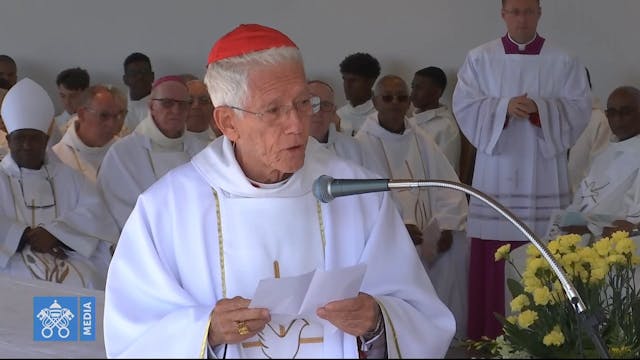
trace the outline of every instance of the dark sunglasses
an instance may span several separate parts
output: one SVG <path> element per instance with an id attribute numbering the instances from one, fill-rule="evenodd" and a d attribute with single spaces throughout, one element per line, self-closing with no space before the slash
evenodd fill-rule
<path id="1" fill-rule="evenodd" d="M 407 95 L 383 95 L 379 97 L 381 98 L 383 102 L 387 103 L 391 103 L 394 99 L 398 102 L 403 103 L 408 101 L 409 100 L 409 96 Z"/>

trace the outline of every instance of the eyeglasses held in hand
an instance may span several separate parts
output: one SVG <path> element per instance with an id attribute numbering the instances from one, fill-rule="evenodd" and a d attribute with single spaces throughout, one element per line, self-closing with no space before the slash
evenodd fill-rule
<path id="1" fill-rule="evenodd" d="M 407 95 L 383 95 L 379 97 L 381 98 L 383 102 L 387 103 L 391 103 L 394 99 L 398 102 L 403 103 L 408 101 L 409 100 L 409 96 Z"/>
<path id="2" fill-rule="evenodd" d="M 163 108 L 168 110 L 173 108 L 176 105 L 178 105 L 178 109 L 181 110 L 185 110 L 189 109 L 193 101 L 189 100 L 180 100 L 168 98 L 155 98 L 150 100 L 154 101 L 158 101 L 161 105 Z"/>
<path id="3" fill-rule="evenodd" d="M 299 115 L 308 116 L 319 111 L 320 107 L 320 98 L 316 96 L 309 97 L 294 101 L 292 105 L 275 105 L 270 107 L 266 110 L 261 112 L 255 112 L 234 106 L 227 106 L 230 108 L 251 114 L 259 118 L 263 121 L 269 123 L 273 123 L 287 115 L 291 109 L 295 109 Z"/>
<path id="4" fill-rule="evenodd" d="M 46 179 L 50 187 L 53 200 L 53 203 L 44 205 L 40 204 L 36 205 L 35 203 L 35 199 L 32 198 L 32 203 L 28 205 L 24 190 L 23 183 L 22 173 L 20 173 L 20 177 L 18 180 L 20 186 L 21 192 L 25 207 L 28 209 L 45 209 L 57 206 L 56 205 L 56 200 L 55 192 L 52 180 L 48 173 L 48 171 L 45 166 L 45 170 L 47 173 Z"/>

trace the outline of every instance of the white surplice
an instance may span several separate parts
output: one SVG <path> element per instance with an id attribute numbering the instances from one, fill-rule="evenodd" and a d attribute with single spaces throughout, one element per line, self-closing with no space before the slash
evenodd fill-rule
<path id="1" fill-rule="evenodd" d="M 539 55 L 506 54 L 501 39 L 496 39 L 470 51 L 458 74 L 458 81 L 453 94 L 453 111 L 462 132 L 477 149 L 473 181 L 474 187 L 499 201 L 530 227 L 533 232 L 540 236 L 544 235 L 552 210 L 566 207 L 571 200 L 567 166 L 567 149 L 572 146 L 587 125 L 591 111 L 591 96 L 583 65 L 575 58 L 546 41 Z M 469 211 L 468 235 L 472 237 L 495 240 L 526 240 L 517 228 L 480 200 L 472 198 Z M 524 94 L 534 100 L 538 108 L 541 127 L 534 126 L 528 119 L 512 118 L 507 122 L 507 107 L 510 99 Z"/>
<path id="2" fill-rule="evenodd" d="M 593 101 L 591 117 L 587 126 L 576 142 L 571 148 L 569 152 L 568 168 L 571 187 L 573 194 L 576 191 L 581 181 L 587 174 L 595 156 L 605 149 L 608 144 L 612 134 L 607 118 L 598 99 L 594 97 Z"/>
<path id="3" fill-rule="evenodd" d="M 331 150 L 335 154 L 343 158 L 354 162 L 359 165 L 363 165 L 363 155 L 360 145 L 353 137 L 337 131 L 334 124 L 330 124 L 328 138 L 326 143 L 318 143 L 327 149 Z M 316 141 L 314 137 L 310 137 L 310 141 Z"/>
<path id="4" fill-rule="evenodd" d="M 434 286 L 439 296 L 449 307 L 454 314 L 458 325 L 458 335 L 462 335 L 466 328 L 467 310 L 466 306 L 469 244 L 465 232 L 466 220 L 468 208 L 465 193 L 441 188 L 424 188 L 417 192 L 410 190 L 396 190 L 392 193 L 405 223 L 418 225 L 423 234 L 423 244 L 417 248 Z M 459 182 L 458 177 L 446 157 L 430 136 L 412 122 L 405 120 L 405 131 L 401 134 L 392 133 L 380 126 L 376 115 L 371 115 L 354 138 L 360 143 L 365 155 L 365 166 L 385 178 L 422 180 L 429 179 Z M 437 243 L 443 230 L 452 230 L 455 245 L 445 253 L 437 255 Z"/>
<path id="5" fill-rule="evenodd" d="M 236 161 L 231 141 L 221 136 L 193 158 L 191 162 L 173 170 L 142 194 L 124 228 L 109 271 L 105 296 L 105 346 L 109 357 L 202 357 L 206 355 L 209 315 L 218 300 L 240 296 L 251 299 L 260 279 L 274 277 L 274 261 L 278 261 L 281 277 L 299 275 L 315 269 L 330 270 L 363 263 L 368 265 L 361 290 L 374 296 L 381 306 L 386 328 L 388 357 L 444 357 L 455 330 L 454 320 L 444 304 L 438 299 L 390 197 L 382 192 L 339 198 L 329 203 L 319 203 L 312 194 L 312 183 L 322 174 L 340 178 L 370 178 L 371 174 L 360 167 L 338 157 L 313 142 L 308 143 L 304 167 L 278 186 L 256 187 L 246 177 Z M 312 316 L 273 316 L 271 322 L 260 335 L 238 344 L 215 346 L 215 356 L 231 358 L 358 358 L 356 338 L 323 324 Z"/>
<path id="6" fill-rule="evenodd" d="M 104 158 L 98 174 L 98 186 L 102 193 L 108 209 L 121 230 L 134 206 L 139 195 L 161 177 L 170 170 L 189 161 L 191 157 L 204 148 L 208 144 L 195 137 L 185 133 L 182 137 L 175 139 L 170 139 L 163 136 L 150 116 L 144 119 L 134 132 L 115 142 L 110 148 Z M 171 145 L 164 146 L 153 140 L 154 136 L 158 140 L 167 142 Z"/>
<path id="7" fill-rule="evenodd" d="M 640 134 L 624 141 L 617 141 L 615 137 L 601 153 L 596 156 L 586 177 L 580 182 L 572 203 L 567 207 L 567 211 L 580 212 L 587 218 L 597 218 L 601 216 L 615 220 L 626 220 L 633 223 L 640 223 Z"/>
<path id="8" fill-rule="evenodd" d="M 6 156 L 0 164 L 0 254 L 0 270 L 13 276 L 27 278 L 32 278 L 82 287 L 104 289 L 107 270 L 111 256 L 109 247 L 116 242 L 119 234 L 115 224 L 109 216 L 95 186 L 74 170 L 56 161 L 47 161 L 40 170 L 20 169 L 10 156 Z M 52 255 L 33 252 L 27 244 L 20 252 L 16 251 L 25 227 L 41 226 L 74 251 L 66 250 L 68 256 L 66 260 L 55 259 Z"/>
<path id="9" fill-rule="evenodd" d="M 54 117 L 54 122 L 56 126 L 57 126 L 61 133 L 65 133 L 68 126 L 67 125 L 68 122 L 74 114 L 69 114 L 65 109 L 62 113 Z"/>
<path id="10" fill-rule="evenodd" d="M 199 138 L 204 142 L 208 143 L 214 140 L 215 140 L 216 136 L 212 129 L 209 126 L 205 131 L 199 132 L 195 132 L 187 130 L 186 129 L 186 133 Z"/>
<path id="11" fill-rule="evenodd" d="M 354 107 L 349 102 L 335 111 L 340 118 L 340 131 L 344 134 L 352 136 L 356 134 L 368 116 L 377 113 L 377 112 L 371 99 L 363 103 Z"/>
<path id="12" fill-rule="evenodd" d="M 151 98 L 150 94 L 138 100 L 128 99 L 127 108 L 127 115 L 126 115 L 121 135 L 125 135 L 133 132 L 140 123 L 144 119 L 150 115 L 149 108 L 149 102 Z"/>
<path id="13" fill-rule="evenodd" d="M 97 172 L 107 151 L 111 145 L 115 142 L 117 138 L 112 139 L 109 143 L 101 147 L 89 147 L 79 138 L 76 132 L 75 120 L 69 120 L 74 122 L 70 124 L 60 142 L 53 146 L 52 150 L 62 162 L 66 164 L 70 167 L 80 172 L 93 183 L 97 183 Z"/>
<path id="14" fill-rule="evenodd" d="M 451 164 L 458 175 L 461 149 L 461 140 L 460 131 L 453 115 L 448 106 L 441 104 L 439 108 L 428 110 L 420 113 L 416 113 L 408 120 L 413 122 L 419 127 L 429 134 L 440 148 Z"/>

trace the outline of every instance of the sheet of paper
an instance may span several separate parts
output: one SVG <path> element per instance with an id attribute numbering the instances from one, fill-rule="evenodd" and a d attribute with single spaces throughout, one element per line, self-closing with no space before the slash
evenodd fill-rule
<path id="1" fill-rule="evenodd" d="M 299 314 L 308 315 L 315 315 L 316 309 L 332 301 L 355 297 L 359 293 L 366 269 L 366 264 L 358 264 L 358 265 L 325 272 L 317 271 L 312 279 L 299 311 Z"/>
<path id="2" fill-rule="evenodd" d="M 268 308 L 272 314 L 298 314 L 301 305 L 315 271 L 316 270 L 297 276 L 292 277 L 270 278 L 260 280 L 250 304 L 250 308 Z"/>
<path id="3" fill-rule="evenodd" d="M 366 271 L 366 263 L 334 270 L 326 272 L 317 270 L 297 276 L 289 277 L 262 279 L 259 283 L 249 306 L 251 308 L 267 308 L 273 314 L 302 315 L 315 315 L 316 309 L 331 301 L 354 297 L 358 294 Z"/>

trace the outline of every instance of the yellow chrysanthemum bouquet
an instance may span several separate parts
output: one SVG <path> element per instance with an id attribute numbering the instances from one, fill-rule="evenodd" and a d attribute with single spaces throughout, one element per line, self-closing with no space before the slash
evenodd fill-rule
<path id="1" fill-rule="evenodd" d="M 611 358 L 640 358 L 640 292 L 637 269 L 640 261 L 635 244 L 627 232 L 619 231 L 588 246 L 581 245 L 582 236 L 572 234 L 560 236 L 548 243 L 547 247 L 572 282 L 586 306 L 588 314 L 599 321 L 597 327 Z M 512 314 L 502 319 L 504 334 L 496 339 L 470 344 L 477 350 L 487 350 L 494 356 L 505 358 L 533 357 L 538 358 L 574 358 L 581 357 L 596 358 L 600 356 L 584 327 L 579 322 L 577 314 L 567 297 L 557 277 L 535 246 L 528 245 L 526 266 L 519 281 L 508 279 L 507 283 L 513 299 L 510 303 Z M 505 260 L 515 267 L 509 256 L 510 244 L 497 249 L 495 256 L 497 261 Z"/>

